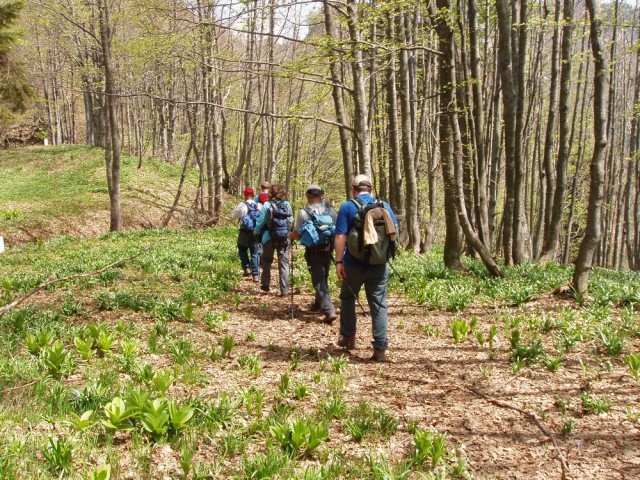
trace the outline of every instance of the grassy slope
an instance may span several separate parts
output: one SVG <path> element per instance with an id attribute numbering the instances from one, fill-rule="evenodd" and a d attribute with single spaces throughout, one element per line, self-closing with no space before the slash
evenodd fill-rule
<path id="1" fill-rule="evenodd" d="M 364 361 L 369 334 L 366 320 L 360 323 L 361 348 L 345 358 L 333 345 L 337 328 L 323 325 L 302 309 L 297 322 L 289 321 L 289 299 L 257 294 L 255 283 L 241 281 L 235 250 L 235 228 L 217 228 L 204 231 L 153 230 L 106 235 L 93 239 L 63 237 L 12 248 L 0 257 L 0 307 L 52 275 L 62 277 L 94 270 L 152 247 L 136 258 L 96 276 L 58 284 L 31 297 L 23 306 L 0 318 L 0 478 L 57 478 L 62 468 L 42 456 L 50 437 L 72 446 L 72 468 L 86 476 L 103 462 L 112 466 L 113 478 L 177 478 L 182 449 L 193 449 L 202 478 L 394 478 L 383 471 L 387 460 L 398 473 L 412 469 L 411 478 L 420 478 L 430 463 L 415 457 L 412 427 L 449 433 L 445 457 L 437 469 L 442 478 L 453 478 L 457 459 L 467 456 L 477 478 L 558 478 L 546 438 L 533 426 L 461 392 L 467 384 L 498 394 L 508 385 L 504 400 L 541 416 L 583 478 L 603 478 L 626 459 L 624 451 L 633 451 L 640 408 L 637 385 L 626 366 L 628 353 L 640 351 L 640 284 L 637 274 L 595 271 L 591 287 L 594 303 L 587 308 L 551 297 L 549 292 L 570 279 L 572 269 L 551 264 L 508 267 L 506 279 L 490 279 L 479 262 L 469 260 L 470 274 L 451 273 L 442 267 L 440 251 L 419 257 L 403 254 L 393 263 L 399 274 L 392 274 L 390 338 L 395 362 L 381 367 Z M 0 191 L 1 211 L 19 210 L 20 218 L 2 220 L 3 228 L 15 228 L 19 222 L 49 222 L 58 215 L 73 220 L 105 204 L 99 151 L 75 147 L 68 149 L 12 151 L 0 161 Z M 128 398 L 139 389 L 197 408 L 186 430 L 153 437 L 137 419 L 114 435 L 103 425 L 105 405 L 116 396 Z M 284 456 L 273 428 L 301 417 L 329 425 L 330 436 L 308 459 Z M 127 161 L 123 184 L 159 188 L 176 179 L 176 169 L 159 165 L 139 172 Z M 28 339 L 47 333 L 62 343 L 67 356 L 59 373 L 47 365 L 51 355 L 29 352 Z M 90 340 L 90 326 L 101 325 L 114 340 L 111 349 L 102 354 L 95 345 L 90 360 L 83 359 L 73 339 Z M 301 249 L 296 249 L 295 283 L 301 287 L 294 300 L 302 306 L 311 300 Z M 155 392 L 149 373 L 172 372 L 176 378 L 166 394 Z M 93 418 L 82 434 L 73 424 L 75 416 L 93 409 Z M 221 343 L 230 336 L 236 340 L 230 355 L 220 356 Z M 378 408 L 372 418 L 361 415 L 360 400 Z M 364 423 L 372 430 L 356 441 L 356 429 Z M 614 404 L 610 414 L 595 415 L 607 401 Z M 455 339 L 454 325 L 472 329 Z M 138 351 L 127 357 L 125 350 L 133 341 Z M 337 284 L 331 275 L 332 295 L 337 302 Z M 261 394 L 263 408 L 250 408 Z M 544 458 L 529 469 L 528 458 Z M 308 390 L 306 396 L 295 393 L 300 384 Z M 575 449 L 580 441 L 594 449 Z M 290 387 L 283 388 L 284 376 L 290 377 Z M 392 419 L 384 429 L 380 417 Z M 18 172 L 28 155 L 34 157 Z M 513 425 L 513 436 L 503 435 Z M 495 327 L 495 344 L 489 339 Z"/>
<path id="2" fill-rule="evenodd" d="M 5 150 L 0 157 L 0 233 L 9 245 L 22 243 L 26 240 L 40 239 L 67 234 L 77 234 L 94 236 L 107 230 L 109 201 L 105 175 L 103 150 L 80 146 L 63 146 L 59 147 L 39 147 Z M 141 169 L 137 169 L 137 159 L 123 155 L 121 180 L 124 226 L 139 225 L 145 218 L 156 223 L 163 211 L 150 206 L 151 195 L 141 193 L 136 189 L 141 189 L 159 196 L 162 204 L 169 205 L 180 176 L 180 167 L 153 160 L 146 161 Z M 187 181 L 187 192 L 192 191 L 197 178 L 191 171 Z"/>

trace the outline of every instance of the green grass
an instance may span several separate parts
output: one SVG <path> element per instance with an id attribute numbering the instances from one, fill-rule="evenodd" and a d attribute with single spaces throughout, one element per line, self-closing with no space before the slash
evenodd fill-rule
<path id="1" fill-rule="evenodd" d="M 151 230 L 104 235 L 93 240 L 63 236 L 8 249 L 0 258 L 0 307 L 45 280 L 94 271 L 122 258 L 133 258 L 98 275 L 55 284 L 0 319 L 0 478 L 53 478 L 75 470 L 82 479 L 111 468 L 111 478 L 123 478 L 119 460 L 125 456 L 133 460 L 129 475 L 139 479 L 152 477 L 154 443 L 168 443 L 176 454 L 183 471 L 199 472 L 200 478 L 407 478 L 468 478 L 466 458 L 453 439 L 403 416 L 394 406 L 354 394 L 349 382 L 364 371 L 362 364 L 340 353 L 326 356 L 318 349 L 280 343 L 267 335 L 277 322 L 237 329 L 250 315 L 261 317 L 269 299 L 254 301 L 243 287 L 236 251 L 236 228 L 218 228 L 203 230 Z M 420 342 L 441 344 L 435 352 L 448 348 L 487 357 L 483 379 L 511 365 L 512 372 L 539 369 L 530 376 L 561 374 L 576 362 L 571 350 L 579 351 L 584 376 L 596 378 L 609 368 L 622 365 L 638 378 L 637 342 L 640 335 L 640 319 L 637 313 L 640 290 L 637 273 L 594 270 L 591 283 L 593 299 L 589 305 L 526 305 L 571 280 L 571 267 L 530 264 L 505 269 L 505 279 L 491 279 L 478 261 L 465 259 L 469 273 L 450 272 L 442 266 L 442 251 L 437 248 L 425 256 L 399 254 L 391 274 L 389 300 L 397 312 L 401 304 L 419 304 L 447 320 L 436 326 L 427 312 L 416 326 Z M 64 215 L 62 201 L 68 193 L 78 216 L 105 201 L 100 152 L 80 147 L 12 151 L 0 161 L 0 168 L 15 177 L 11 182 L 0 175 L 0 203 L 9 201 L 10 215 L 0 214 L 0 227 L 14 228 L 22 222 Z M 600 414 L 622 404 L 613 394 L 597 395 L 587 392 L 569 399 L 583 408 L 562 411 L 557 431 L 569 436 L 577 414 Z M 173 178 L 175 167 L 149 162 L 140 174 L 129 158 L 123 182 L 158 181 Z M 296 284 L 306 289 L 309 283 L 300 248 L 296 248 Z M 32 171 L 21 164 L 29 152 L 37 154 Z M 383 388 L 387 383 L 385 366 L 375 374 Z M 338 284 L 333 274 L 329 277 L 334 300 Z M 405 445 L 400 451 L 383 451 L 386 445 Z M 52 188 L 50 205 L 42 197 Z M 354 444 L 358 444 L 358 457 L 352 455 Z"/>
<path id="2" fill-rule="evenodd" d="M 108 225 L 108 214 L 109 202 L 104 162 L 103 150 L 84 146 L 62 146 L 58 147 L 35 147 L 5 150 L 0 158 L 0 231 L 8 244 L 15 244 L 14 239 L 24 239 L 21 231 L 29 231 L 34 237 L 45 238 L 74 231 L 74 224 L 83 222 L 82 218 L 89 218 L 95 223 L 95 215 L 103 219 L 103 223 Z M 142 188 L 160 195 L 165 193 L 170 197 L 178 184 L 181 167 L 154 160 L 146 160 L 141 169 L 137 169 L 137 159 L 123 154 L 122 161 L 121 182 L 123 210 L 137 216 L 136 199 L 128 193 L 130 188 Z M 195 171 L 190 171 L 186 183 L 192 186 L 198 184 Z M 60 231 L 51 231 L 53 220 Z"/>

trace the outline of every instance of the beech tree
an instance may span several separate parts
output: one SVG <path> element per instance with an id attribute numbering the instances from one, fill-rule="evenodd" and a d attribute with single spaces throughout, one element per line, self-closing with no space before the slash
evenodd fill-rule
<path id="1" fill-rule="evenodd" d="M 193 167 L 200 178 L 194 194 L 188 193 L 183 180 L 169 187 L 175 192 L 160 225 L 179 215 L 198 226 L 218 223 L 226 196 L 265 179 L 286 184 L 293 202 L 301 201 L 305 185 L 319 182 L 336 201 L 350 194 L 349 181 L 355 172 L 371 174 L 378 196 L 390 200 L 400 219 L 402 245 L 417 253 L 438 242 L 445 244 L 445 265 L 462 269 L 464 255 L 480 256 L 493 274 L 498 274 L 493 257 L 500 255 L 508 266 L 538 257 L 545 261 L 572 262 L 587 231 L 590 175 L 587 165 L 595 144 L 589 112 L 596 90 L 591 78 L 596 66 L 584 34 L 588 10 L 574 0 L 539 3 L 502 1 L 479 5 L 476 0 L 450 2 L 319 0 L 306 4 L 265 0 L 242 2 L 163 0 L 142 3 L 131 0 L 28 0 L 24 14 L 25 41 L 16 47 L 20 57 L 34 59 L 24 66 L 43 100 L 38 106 L 49 125 L 54 143 L 83 142 L 109 150 L 111 185 L 116 185 L 114 147 L 137 157 L 138 168 L 145 168 L 144 157 L 150 155 L 181 165 L 183 176 Z M 640 200 L 637 109 L 640 59 L 636 49 L 640 8 L 618 1 L 602 5 L 601 43 L 616 60 L 609 65 L 605 101 L 608 110 L 602 196 L 601 235 L 592 265 L 640 269 Z M 111 80 L 107 83 L 102 33 L 111 35 L 108 62 Z M 110 12 L 110 29 L 102 29 L 104 11 Z"/>
<path id="2" fill-rule="evenodd" d="M 17 33 L 11 29 L 24 5 L 21 0 L 0 3 L 0 135 L 4 129 L 4 126 L 15 118 L 13 114 L 24 112 L 28 103 L 34 96 L 35 92 L 28 82 L 23 67 L 23 63 L 12 53 L 12 49 L 18 38 Z"/>
<path id="3" fill-rule="evenodd" d="M 586 0 L 587 9 L 589 13 L 590 23 L 589 35 L 594 62 L 593 130 L 595 143 L 590 168 L 590 182 L 586 229 L 575 264 L 573 279 L 573 288 L 578 295 L 582 295 L 586 292 L 594 255 L 601 237 L 601 217 L 604 181 L 604 162 L 607 145 L 607 107 L 606 96 L 608 79 L 607 74 L 607 63 L 601 43 L 601 21 L 596 0 Z"/>

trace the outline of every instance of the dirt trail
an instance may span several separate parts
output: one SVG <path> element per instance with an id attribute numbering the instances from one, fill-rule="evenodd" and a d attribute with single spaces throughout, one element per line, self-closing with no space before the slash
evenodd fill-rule
<path id="1" fill-rule="evenodd" d="M 629 373 L 621 358 L 612 360 L 611 372 L 585 376 L 580 361 L 587 362 L 590 352 L 576 350 L 568 354 L 558 372 L 552 373 L 540 365 L 534 369 L 526 367 L 514 376 L 509 360 L 510 344 L 499 333 L 492 353 L 488 347 L 480 347 L 472 336 L 465 342 L 455 345 L 449 331 L 451 318 L 478 316 L 478 327 L 486 332 L 493 309 L 472 307 L 462 314 L 445 314 L 408 304 L 396 294 L 390 295 L 389 364 L 370 363 L 371 324 L 359 310 L 358 315 L 357 349 L 348 353 L 336 345 L 340 320 L 329 326 L 322 323 L 322 315 L 306 311 L 313 297 L 309 293 L 294 296 L 294 317 L 291 321 L 291 299 L 260 292 L 256 284 L 246 281 L 240 287 L 244 294 L 255 295 L 255 300 L 232 308 L 227 327 L 237 338 L 244 338 L 248 332 L 255 332 L 259 342 L 242 345 L 241 350 L 258 355 L 264 362 L 264 370 L 258 382 L 273 382 L 286 370 L 290 348 L 297 345 L 301 351 L 318 350 L 318 358 L 306 358 L 298 369 L 316 370 L 318 361 L 329 356 L 348 355 L 346 399 L 354 404 L 362 400 L 383 406 L 393 412 L 403 425 L 387 444 L 376 445 L 395 458 L 406 456 L 411 444 L 406 421 L 417 420 L 421 427 L 448 433 L 449 444 L 463 450 L 468 458 L 468 464 L 477 478 L 550 479 L 623 479 L 640 478 L 640 421 L 627 414 L 626 407 L 640 413 L 640 387 Z M 612 410 L 603 414 L 587 414 L 582 411 L 581 396 L 587 386 L 594 394 L 605 396 L 613 403 Z M 558 309 L 563 302 L 552 297 L 524 305 L 523 310 Z M 348 438 L 338 438 L 344 450 L 359 454 L 372 446 L 358 444 Z M 563 420 L 573 420 L 573 430 L 565 438 L 561 433 Z M 440 336 L 427 336 L 422 328 L 425 324 L 440 330 Z M 568 404 L 566 415 L 561 409 L 563 402 Z"/>

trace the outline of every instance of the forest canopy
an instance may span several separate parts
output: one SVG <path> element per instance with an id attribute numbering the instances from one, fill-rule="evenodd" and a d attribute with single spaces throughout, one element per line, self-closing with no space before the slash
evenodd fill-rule
<path id="1" fill-rule="evenodd" d="M 215 224 L 220 216 L 223 190 L 233 194 L 264 180 L 282 182 L 295 202 L 309 183 L 320 183 L 338 201 L 348 194 L 348 180 L 357 172 L 373 177 L 377 196 L 390 200 L 401 220 L 404 246 L 416 252 L 444 242 L 446 266 L 461 269 L 460 255 L 466 252 L 480 256 L 491 273 L 499 275 L 494 256 L 509 265 L 537 259 L 567 263 L 576 260 L 581 242 L 590 239 L 581 262 L 614 268 L 640 269 L 640 213 L 637 109 L 639 52 L 637 7 L 624 2 L 536 2 L 499 0 L 477 4 L 475 0 L 419 2 L 415 1 L 333 1 L 285 2 L 277 0 L 227 1 L 38 0 L 26 2 L 20 20 L 23 35 L 15 59 L 26 61 L 27 76 L 40 97 L 33 114 L 45 120 L 53 144 L 78 143 L 104 147 L 112 212 L 111 230 L 118 230 L 120 150 L 140 159 L 151 156 L 200 170 L 200 187 L 193 201 L 204 224 Z"/>

